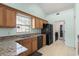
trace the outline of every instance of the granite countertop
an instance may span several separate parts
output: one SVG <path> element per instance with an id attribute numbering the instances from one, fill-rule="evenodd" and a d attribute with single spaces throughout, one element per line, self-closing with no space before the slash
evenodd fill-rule
<path id="1" fill-rule="evenodd" d="M 1 41 L 0 39 L 0 56 L 15 56 L 23 52 L 28 50 L 28 48 L 23 47 L 23 46 L 16 42 L 9 40 Z"/>
<path id="2" fill-rule="evenodd" d="M 12 38 L 14 42 L 15 41 L 22 40 L 32 38 L 43 35 L 41 34 L 37 34 L 39 35 L 31 35 L 23 37 L 20 37 Z"/>
<path id="3" fill-rule="evenodd" d="M 0 39 L 0 56 L 15 56 L 23 52 L 28 50 L 28 48 L 23 47 L 23 46 L 16 42 L 16 41 L 26 39 L 36 37 L 41 35 L 29 35 L 31 36 L 21 37 L 17 37 L 11 38 L 5 39 L 7 38 L 3 39 Z M 22 49 L 19 49 L 20 48 Z"/>

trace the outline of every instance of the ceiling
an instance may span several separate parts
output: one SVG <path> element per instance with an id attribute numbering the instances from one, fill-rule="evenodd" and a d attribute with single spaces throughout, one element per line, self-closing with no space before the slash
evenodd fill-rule
<path id="1" fill-rule="evenodd" d="M 27 5 L 33 5 L 33 4 L 37 5 L 47 14 L 49 14 L 61 11 L 72 8 L 74 7 L 74 3 L 30 3 Z"/>

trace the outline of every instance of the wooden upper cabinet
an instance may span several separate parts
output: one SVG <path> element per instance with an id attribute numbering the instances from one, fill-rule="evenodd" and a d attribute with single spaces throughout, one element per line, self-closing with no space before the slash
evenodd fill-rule
<path id="1" fill-rule="evenodd" d="M 40 27 L 40 21 L 37 17 L 35 20 L 35 26 L 38 30 Z"/>
<path id="2" fill-rule="evenodd" d="M 16 27 L 16 11 L 14 9 L 6 8 L 5 13 L 6 13 L 5 17 L 6 15 L 5 19 L 6 17 L 6 27 Z"/>
<path id="3" fill-rule="evenodd" d="M 35 18 L 34 17 L 30 18 L 33 20 L 31 20 L 32 26 L 32 28 L 35 28 Z"/>
<path id="4" fill-rule="evenodd" d="M 13 9 L 2 5 L 0 5 L 0 27 L 5 27 L 3 28 L 9 27 L 13 27 L 11 28 L 16 27 L 16 10 Z"/>
<path id="5" fill-rule="evenodd" d="M 0 27 L 3 27 L 5 23 L 4 22 L 4 7 L 0 5 Z"/>
<path id="6" fill-rule="evenodd" d="M 40 28 L 43 28 L 43 20 L 40 20 Z"/>
<path id="7" fill-rule="evenodd" d="M 32 17 L 32 28 L 39 28 L 39 20 L 36 19 L 36 17 Z"/>
<path id="8" fill-rule="evenodd" d="M 48 22 L 49 21 L 43 20 L 43 24 L 47 24 Z"/>
<path id="9" fill-rule="evenodd" d="M 32 28 L 40 29 L 43 28 L 43 24 L 48 22 L 46 21 L 44 21 L 40 18 L 36 17 L 24 12 L 10 7 L 0 4 L 0 27 L 8 28 L 12 28 L 16 27 L 16 12 L 20 12 L 24 14 L 28 14 L 27 15 L 32 17 L 33 18 L 32 21 Z"/>
<path id="10" fill-rule="evenodd" d="M 43 21 L 41 19 L 34 17 L 32 17 L 32 28 L 40 29 L 43 28 Z"/>

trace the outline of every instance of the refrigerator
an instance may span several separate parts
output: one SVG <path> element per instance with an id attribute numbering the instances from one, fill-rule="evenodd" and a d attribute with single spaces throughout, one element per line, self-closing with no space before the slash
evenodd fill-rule
<path id="1" fill-rule="evenodd" d="M 41 32 L 42 34 L 46 34 L 46 45 L 51 45 L 49 44 L 53 43 L 53 25 L 51 24 L 43 24 L 43 29 L 41 29 Z"/>

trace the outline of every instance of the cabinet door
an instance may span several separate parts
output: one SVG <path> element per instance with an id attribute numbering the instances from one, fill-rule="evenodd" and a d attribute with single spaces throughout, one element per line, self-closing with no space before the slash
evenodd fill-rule
<path id="1" fill-rule="evenodd" d="M 40 28 L 43 28 L 43 22 L 44 21 L 40 20 Z"/>
<path id="2" fill-rule="evenodd" d="M 3 20 L 4 16 L 4 7 L 2 6 L 0 6 L 0 27 L 3 27 L 4 25 L 4 18 Z"/>
<path id="3" fill-rule="evenodd" d="M 36 21 L 36 28 L 40 29 L 43 28 L 43 21 L 42 20 L 37 18 Z"/>
<path id="4" fill-rule="evenodd" d="M 6 10 L 6 27 L 16 27 L 16 11 L 14 9 L 6 8 L 5 12 Z"/>
<path id="5" fill-rule="evenodd" d="M 47 21 L 43 20 L 43 23 L 45 24 L 49 23 Z"/>
<path id="6" fill-rule="evenodd" d="M 36 18 L 35 21 L 35 28 L 39 29 L 40 27 L 40 22 L 38 18 Z"/>
<path id="7" fill-rule="evenodd" d="M 32 17 L 32 28 L 35 28 L 35 17 Z"/>
<path id="8" fill-rule="evenodd" d="M 33 52 L 30 51 L 32 51 L 32 47 L 31 43 L 32 43 L 31 39 L 24 39 L 23 42 L 23 46 L 29 49 L 27 50 L 29 51 L 24 52 L 27 54 L 25 55 L 29 55 Z"/>
<path id="9" fill-rule="evenodd" d="M 32 38 L 32 52 L 38 51 L 37 50 L 37 38 L 35 37 L 36 38 Z"/>
<path id="10" fill-rule="evenodd" d="M 40 29 L 43 28 L 43 20 L 37 19 L 39 18 L 32 17 L 32 28 Z"/>
<path id="11" fill-rule="evenodd" d="M 43 46 L 47 45 L 46 44 L 46 34 L 43 34 Z"/>

